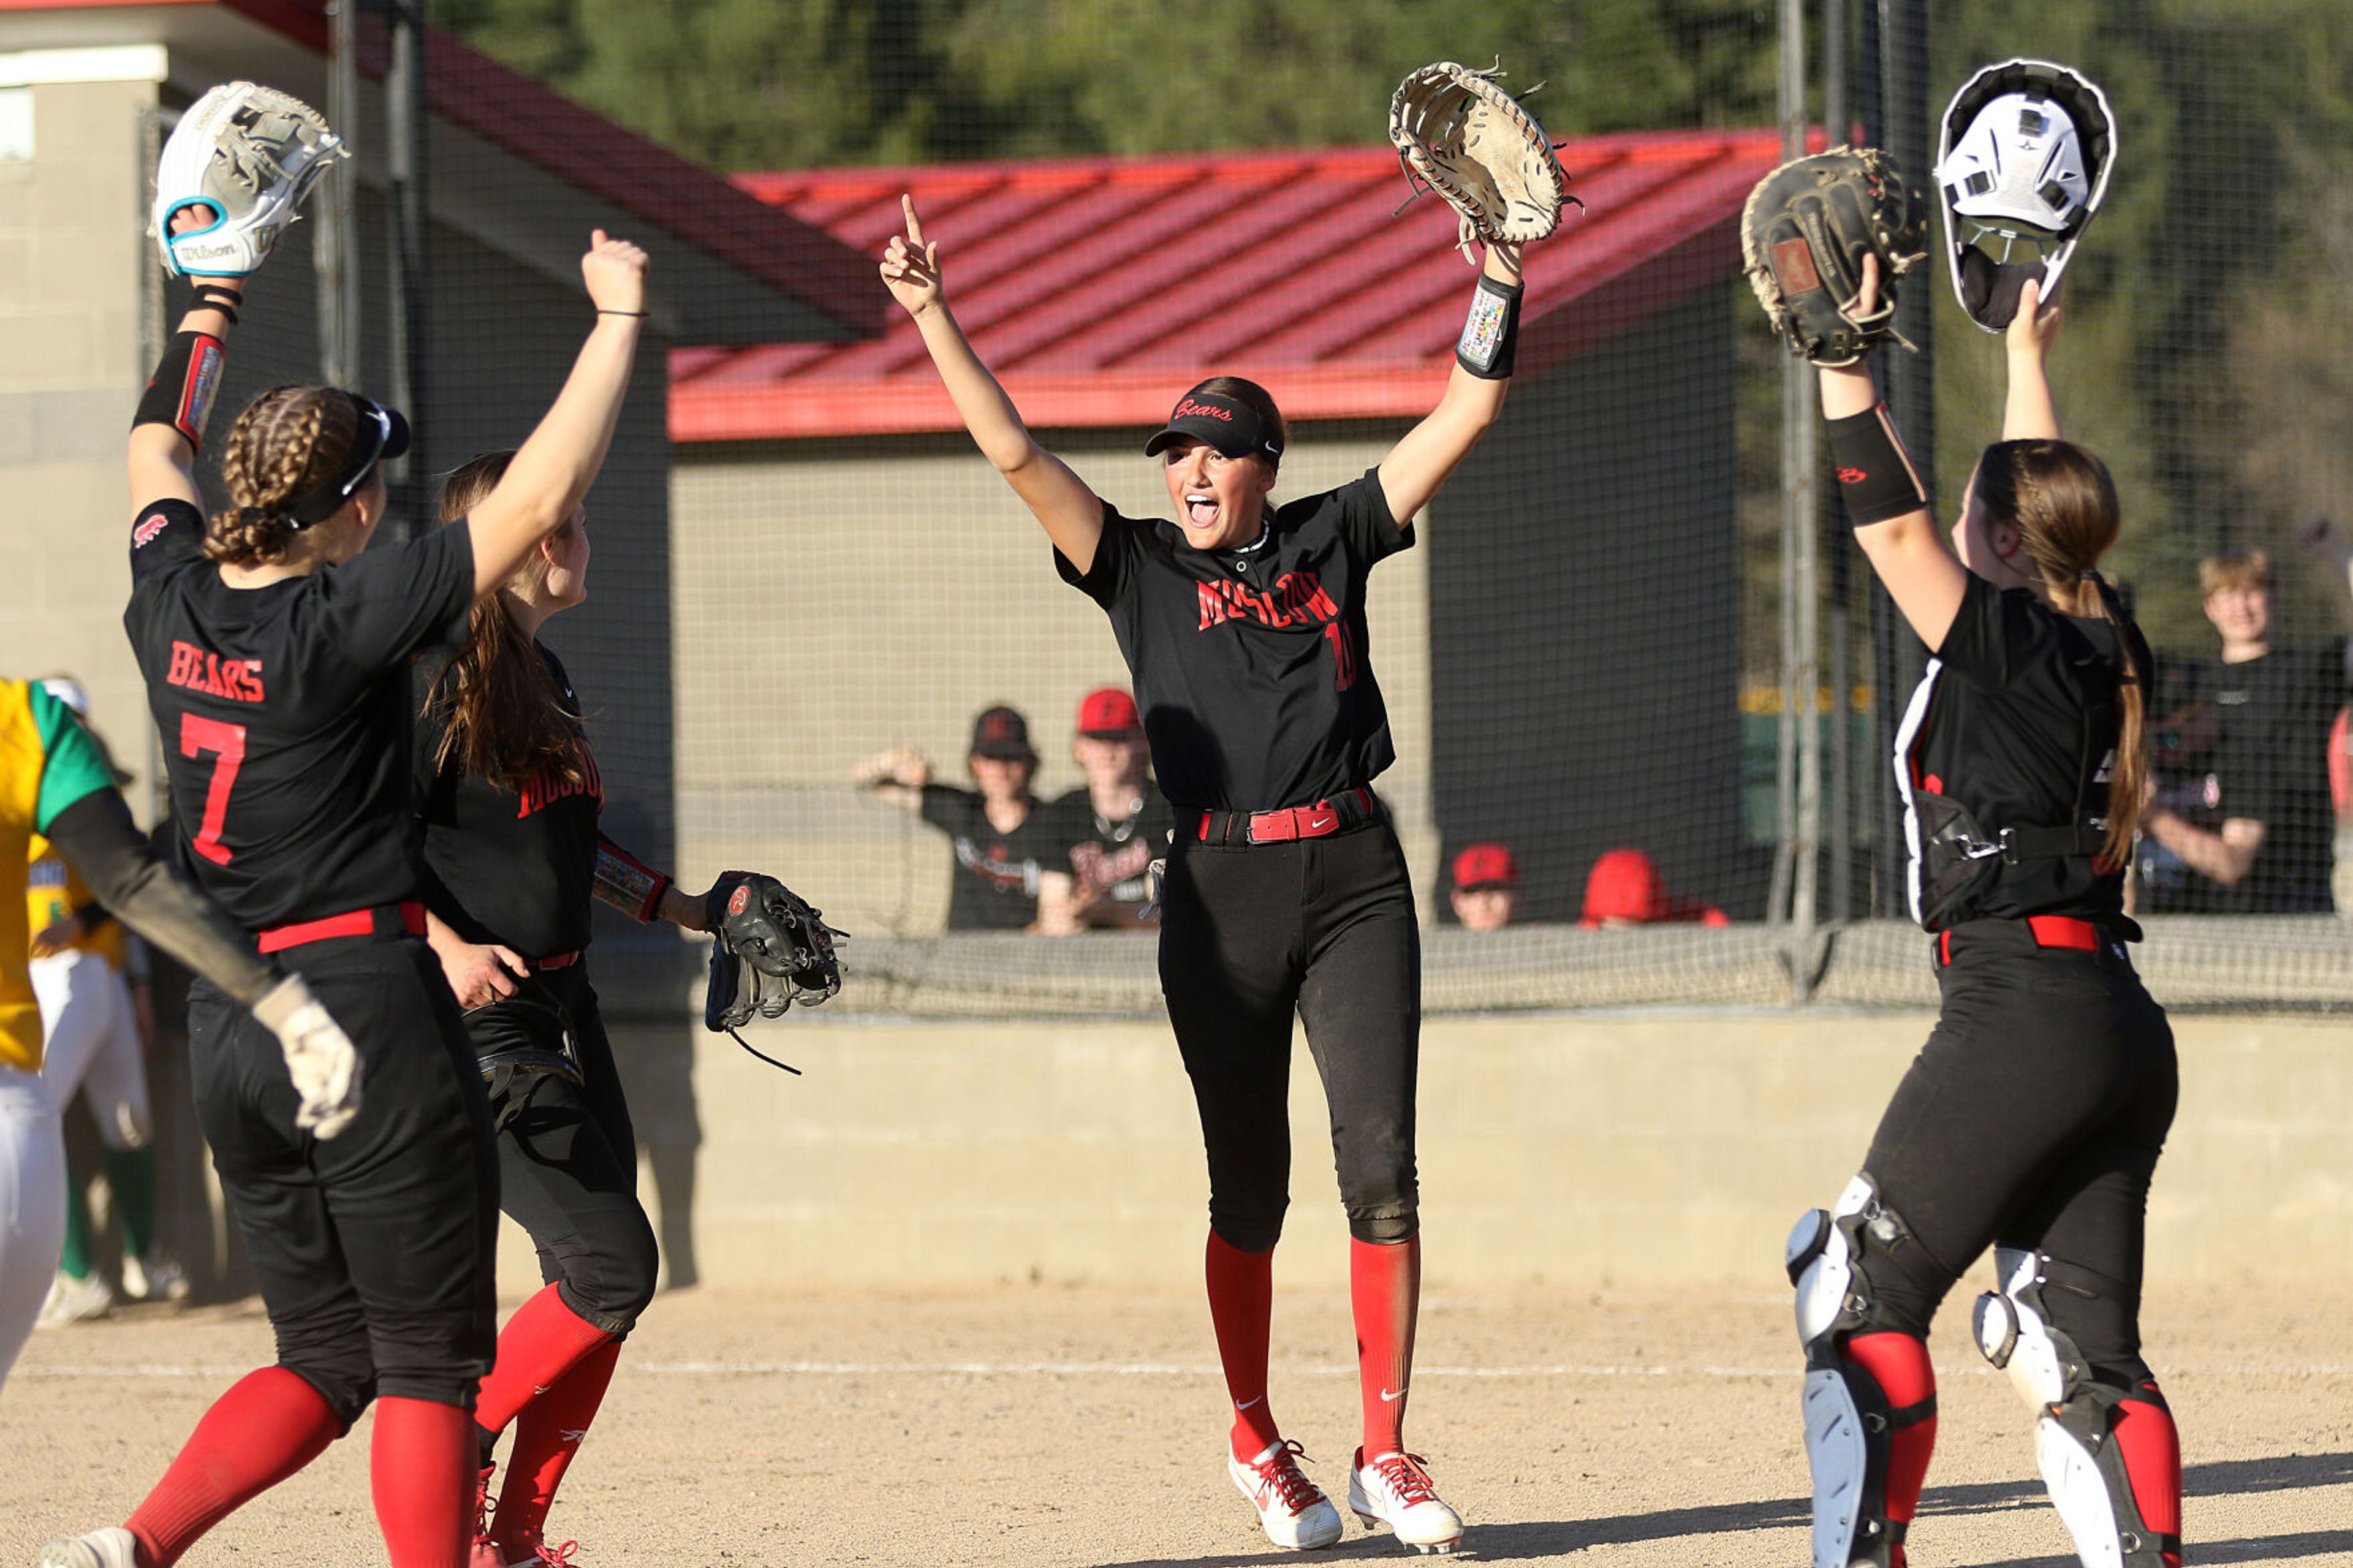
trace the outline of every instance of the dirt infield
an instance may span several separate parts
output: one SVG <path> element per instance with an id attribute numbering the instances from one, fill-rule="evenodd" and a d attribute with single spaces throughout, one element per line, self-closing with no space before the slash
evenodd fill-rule
<path id="1" fill-rule="evenodd" d="M 1219 1470 L 1221 1400 L 1204 1311 L 1193 1297 L 1038 1286 L 954 1293 L 772 1297 L 696 1290 L 660 1297 L 641 1327 L 553 1521 L 556 1538 L 578 1537 L 580 1564 L 1123 1564 L 1139 1568 L 1214 1568 L 1277 1558 Z M 1552 1563 L 1599 1547 L 1614 1564 L 1801 1564 L 1806 1555 L 1794 1362 L 1786 1296 L 1755 1288 L 1682 1297 L 1544 1290 L 1456 1295 L 1438 1283 L 1423 1314 L 1411 1432 L 1446 1492 L 1472 1521 L 1464 1557 Z M 2158 1291 L 2148 1305 L 2149 1349 L 2185 1430 L 2191 1562 L 2353 1563 L 2353 1286 Z M 37 1337 L 0 1401 L 0 1566 L 25 1563 L 49 1534 L 121 1519 L 215 1393 L 267 1355 L 267 1325 L 250 1307 L 114 1321 Z M 1957 1302 L 1939 1324 L 1942 1429 L 1912 1558 L 1919 1565 L 2073 1562 L 2033 1473 L 2026 1413 L 1970 1348 Z M 382 1563 L 366 1500 L 364 1441 L 350 1440 L 201 1542 L 187 1562 Z M 1356 1397 L 1345 1298 L 1337 1291 L 1280 1298 L 1273 1401 L 1317 1462 L 1310 1472 L 1336 1491 L 1355 1437 Z M 1351 1529 L 1327 1560 L 1398 1557 L 1398 1547 Z"/>

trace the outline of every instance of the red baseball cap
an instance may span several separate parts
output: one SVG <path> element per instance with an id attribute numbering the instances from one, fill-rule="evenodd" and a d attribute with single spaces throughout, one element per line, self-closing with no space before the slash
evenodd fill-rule
<path id="1" fill-rule="evenodd" d="M 1102 688 L 1087 694 L 1079 706 L 1076 732 L 1084 737 L 1103 739 L 1127 739 L 1141 734 L 1142 727 L 1136 704 L 1129 692 L 1118 688 Z"/>
<path id="2" fill-rule="evenodd" d="M 1581 920 L 1582 924 L 1597 925 L 1608 919 L 1645 923 L 1671 918 L 1662 880 L 1651 858 L 1640 849 L 1612 849 L 1598 858 L 1588 879 Z"/>
<path id="3" fill-rule="evenodd" d="M 1508 849 L 1499 844 L 1482 842 L 1466 847 L 1455 858 L 1452 868 L 1453 883 L 1456 891 L 1474 891 L 1493 888 L 1515 887 L 1518 880 L 1516 863 Z"/>

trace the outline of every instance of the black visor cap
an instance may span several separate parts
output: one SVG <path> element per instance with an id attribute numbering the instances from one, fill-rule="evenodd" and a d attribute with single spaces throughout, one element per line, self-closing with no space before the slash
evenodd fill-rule
<path id="1" fill-rule="evenodd" d="M 1182 437 L 1199 438 L 1230 459 L 1256 454 L 1271 463 L 1279 462 L 1283 448 L 1274 428 L 1246 405 L 1222 395 L 1193 392 L 1179 399 L 1166 426 L 1146 443 L 1145 456 L 1157 456 Z"/>
<path id="2" fill-rule="evenodd" d="M 332 516 L 363 487 L 368 476 L 381 461 L 401 458 L 411 448 L 411 428 L 399 411 L 384 406 L 356 394 L 345 393 L 358 415 L 353 450 L 335 480 L 301 498 L 288 509 L 288 515 L 301 527 L 311 526 Z"/>

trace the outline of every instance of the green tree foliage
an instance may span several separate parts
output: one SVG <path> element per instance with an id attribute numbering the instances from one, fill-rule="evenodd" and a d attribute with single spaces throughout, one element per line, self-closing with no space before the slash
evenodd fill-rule
<path id="1" fill-rule="evenodd" d="M 1200 0 L 1177 16 L 1155 0 L 434 0 L 434 18 L 490 54 L 686 154 L 726 170 L 773 169 L 834 163 L 1381 142 L 1388 95 L 1407 70 L 1435 58 L 1504 62 L 1515 89 L 1549 81 L 1533 105 L 1557 134 L 1666 125 L 1747 124 L 1770 117 L 1775 10 L 1754 0 L 1492 0 L 1475 6 L 1447 0 Z"/>

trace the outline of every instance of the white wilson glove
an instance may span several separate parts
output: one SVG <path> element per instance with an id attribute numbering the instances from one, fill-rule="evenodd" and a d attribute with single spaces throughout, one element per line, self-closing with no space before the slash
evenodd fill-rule
<path id="1" fill-rule="evenodd" d="M 305 195 L 333 163 L 349 157 L 348 149 L 316 110 L 290 94 L 248 81 L 235 81 L 213 88 L 184 115 L 164 148 L 158 169 L 150 227 L 168 271 L 180 276 L 243 278 L 256 271 L 288 226 L 294 222 Z M 174 215 L 193 205 L 218 214 L 211 225 L 174 236 L 170 229 Z"/>
<path id="2" fill-rule="evenodd" d="M 336 1137 L 355 1117 L 362 1104 L 360 1060 L 352 1040 L 298 975 L 290 975 L 253 1005 L 252 1015 L 278 1037 L 290 1079 L 301 1100 L 295 1123 L 323 1140 Z"/>

